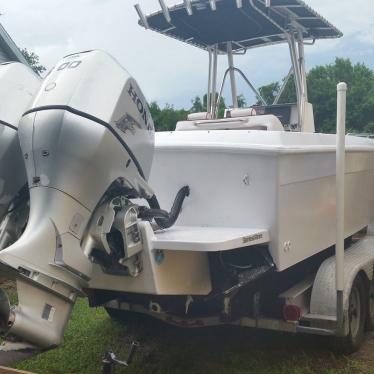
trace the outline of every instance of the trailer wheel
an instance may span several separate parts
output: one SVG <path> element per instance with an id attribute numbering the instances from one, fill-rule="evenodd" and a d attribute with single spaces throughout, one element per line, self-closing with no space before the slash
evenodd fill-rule
<path id="1" fill-rule="evenodd" d="M 367 316 L 367 294 L 364 281 L 359 275 L 354 281 L 349 298 L 348 320 L 349 328 L 348 336 L 335 338 L 335 346 L 337 350 L 345 354 L 351 354 L 359 349 L 364 339 L 365 331 L 365 327 Z"/>

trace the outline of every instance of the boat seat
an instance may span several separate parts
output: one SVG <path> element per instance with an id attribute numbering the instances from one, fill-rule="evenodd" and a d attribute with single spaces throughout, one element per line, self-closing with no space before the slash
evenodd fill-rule
<path id="1" fill-rule="evenodd" d="M 211 113 L 207 112 L 199 112 L 197 113 L 192 113 L 188 114 L 187 119 L 188 121 L 192 121 L 203 120 L 212 119 L 212 117 Z"/>
<path id="2" fill-rule="evenodd" d="M 191 120 L 178 122 L 176 126 L 176 131 L 212 130 L 252 130 L 275 131 L 285 131 L 283 125 L 277 117 L 271 114 L 266 115 L 259 115 L 241 116 L 228 118 L 218 119 Z"/>
<path id="3" fill-rule="evenodd" d="M 225 111 L 224 118 L 236 118 L 241 117 L 256 116 L 257 114 L 256 110 L 255 109 L 251 107 L 252 108 L 244 108 L 226 109 Z"/>

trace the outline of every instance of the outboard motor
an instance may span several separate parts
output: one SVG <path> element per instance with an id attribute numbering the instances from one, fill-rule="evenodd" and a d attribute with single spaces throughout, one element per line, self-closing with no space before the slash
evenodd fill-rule
<path id="1" fill-rule="evenodd" d="M 17 134 L 19 121 L 26 109 L 30 104 L 37 90 L 39 89 L 41 80 L 30 68 L 23 64 L 16 62 L 0 63 L 0 251 L 15 241 L 22 233 L 25 227 L 28 216 L 28 193 L 25 168 Z"/>
<path id="2" fill-rule="evenodd" d="M 59 346 L 76 297 L 82 295 L 92 276 L 93 263 L 98 264 L 107 272 L 135 277 L 142 271 L 136 256 L 142 249 L 142 238 L 139 231 L 138 223 L 141 219 L 150 220 L 155 219 L 162 228 L 173 224 L 183 201 L 188 192 L 186 187 L 179 193 L 171 213 L 160 210 L 156 198 L 147 183 L 152 163 L 154 147 L 154 125 L 144 97 L 136 82 L 112 57 L 101 51 L 89 51 L 68 56 L 58 63 L 45 80 L 31 107 L 21 120 L 19 133 L 22 151 L 25 160 L 30 191 L 30 218 L 23 236 L 13 245 L 0 253 L 0 271 L 17 280 L 19 304 L 13 309 L 4 301 L 5 306 L 0 316 L 0 328 L 19 338 L 43 349 Z M 150 208 L 137 206 L 133 201 L 149 201 Z"/>

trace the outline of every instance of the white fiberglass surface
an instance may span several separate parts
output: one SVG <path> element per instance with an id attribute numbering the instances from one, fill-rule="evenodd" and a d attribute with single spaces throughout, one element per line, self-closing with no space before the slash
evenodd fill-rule
<path id="1" fill-rule="evenodd" d="M 310 133 L 285 132 L 271 131 L 243 130 L 222 130 L 200 131 L 190 131 L 160 132 L 156 133 L 156 148 L 181 147 L 215 147 L 219 146 L 226 147 L 253 148 L 300 149 L 312 149 L 316 147 L 329 149 L 336 146 L 336 136 L 332 134 Z M 370 139 L 353 136 L 347 136 L 346 141 L 347 147 L 360 148 L 367 148 L 374 151 L 374 140 Z"/>

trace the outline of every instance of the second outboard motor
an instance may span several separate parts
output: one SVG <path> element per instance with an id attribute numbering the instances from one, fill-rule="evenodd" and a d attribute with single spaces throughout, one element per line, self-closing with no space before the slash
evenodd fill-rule
<path id="1" fill-rule="evenodd" d="M 0 251 L 16 240 L 21 234 L 26 224 L 28 216 L 28 193 L 25 168 L 22 154 L 18 138 L 18 123 L 26 109 L 28 108 L 36 92 L 39 89 L 41 80 L 30 68 L 23 64 L 16 62 L 0 63 Z"/>
<path id="2" fill-rule="evenodd" d="M 45 80 L 31 107 L 24 116 L 20 124 L 20 142 L 26 165 L 30 194 L 30 218 L 23 236 L 13 245 L 0 253 L 0 271 L 17 280 L 19 305 L 12 309 L 5 300 L 0 319 L 0 328 L 19 338 L 45 349 L 60 344 L 74 301 L 91 280 L 93 263 L 99 263 L 106 271 L 135 276 L 141 271 L 134 259 L 142 248 L 142 239 L 139 231 L 138 222 L 143 214 L 147 220 L 157 217 L 161 225 L 169 226 L 174 222 L 183 200 L 180 192 L 173 211 L 170 215 L 159 208 L 156 197 L 147 182 L 152 163 L 154 147 L 154 125 L 144 97 L 136 82 L 112 57 L 101 51 L 90 51 L 69 56 L 60 61 Z M 132 202 L 133 198 L 147 200 L 152 209 L 141 207 Z"/>

